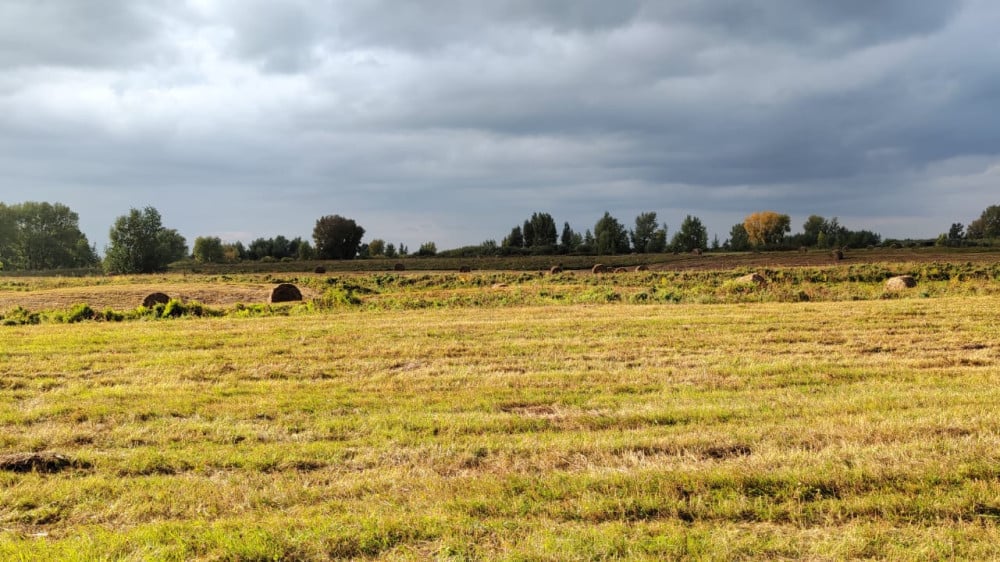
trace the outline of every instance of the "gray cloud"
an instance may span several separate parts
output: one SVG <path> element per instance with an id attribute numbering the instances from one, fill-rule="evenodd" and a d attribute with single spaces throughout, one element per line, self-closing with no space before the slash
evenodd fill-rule
<path id="1" fill-rule="evenodd" d="M 90 236 L 102 244 L 111 220 L 130 206 L 154 205 L 185 234 L 309 235 L 315 217 L 334 212 L 357 217 L 371 236 L 417 244 L 432 238 L 442 247 L 498 238 L 533 211 L 543 210 L 583 231 L 607 209 L 628 223 L 638 211 L 655 210 L 675 225 L 688 213 L 702 216 L 722 238 L 743 215 L 766 207 L 790 213 L 798 223 L 811 213 L 842 217 L 851 227 L 878 229 L 889 235 L 933 236 L 956 220 L 969 221 L 994 200 L 1000 132 L 991 125 L 1000 93 L 998 9 L 985 0 L 932 2 L 713 1 L 498 1 L 480 5 L 452 0 L 397 2 L 226 0 L 77 2 L 50 0 L 5 2 L 0 8 L 0 185 L 0 201 L 59 200 L 78 210 Z"/>

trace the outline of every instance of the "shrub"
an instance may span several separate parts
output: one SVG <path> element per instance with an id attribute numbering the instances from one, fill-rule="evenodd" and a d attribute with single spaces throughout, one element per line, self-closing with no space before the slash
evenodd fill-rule
<path id="1" fill-rule="evenodd" d="M 40 324 L 41 318 L 40 313 L 34 313 L 20 306 L 18 306 L 9 311 L 6 315 L 0 317 L 4 326 L 29 325 Z"/>
<path id="2" fill-rule="evenodd" d="M 66 323 L 76 323 L 81 321 L 94 319 L 96 315 L 95 311 L 87 304 L 81 303 L 72 307 L 65 316 L 64 319 Z"/>

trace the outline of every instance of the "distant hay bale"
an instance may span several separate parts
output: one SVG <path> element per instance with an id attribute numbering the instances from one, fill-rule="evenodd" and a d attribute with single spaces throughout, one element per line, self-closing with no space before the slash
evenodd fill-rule
<path id="1" fill-rule="evenodd" d="M 315 275 L 316 274 L 325 274 L 327 269 L 323 266 L 316 266 L 314 270 Z"/>
<path id="2" fill-rule="evenodd" d="M 802 246 L 799 248 L 799 252 L 802 253 L 807 253 L 808 251 L 808 247 L 804 246 Z"/>
<path id="3" fill-rule="evenodd" d="M 757 273 L 752 273 L 740 277 L 735 280 L 740 283 L 753 284 L 762 287 L 767 285 L 767 281 L 765 277 Z"/>
<path id="4" fill-rule="evenodd" d="M 915 278 L 910 275 L 903 275 L 890 278 L 885 282 L 885 288 L 890 291 L 899 291 L 911 288 L 916 287 L 917 283 Z"/>
<path id="5" fill-rule="evenodd" d="M 282 283 L 275 287 L 271 292 L 269 302 L 271 303 L 292 302 L 301 301 L 303 297 L 299 289 L 294 285 L 287 283 Z"/>
<path id="6" fill-rule="evenodd" d="M 491 288 L 495 290 L 500 289 L 507 288 L 509 284 L 501 282 L 493 284 Z"/>
<path id="7" fill-rule="evenodd" d="M 616 267 L 613 272 L 617 274 L 622 273 L 626 273 L 628 272 L 627 268 L 621 267 Z"/>
<path id="8" fill-rule="evenodd" d="M 405 271 L 405 265 L 401 263 L 397 263 L 393 266 L 394 271 Z"/>
<path id="9" fill-rule="evenodd" d="M 831 255 L 835 261 L 838 261 L 843 259 L 844 255 L 843 251 L 839 249 L 837 249 L 832 251 Z"/>
<path id="10" fill-rule="evenodd" d="M 153 308 L 157 304 L 166 304 L 170 301 L 170 297 L 164 293 L 160 292 L 155 292 L 146 296 L 143 301 L 142 306 L 148 308 Z"/>
<path id="11" fill-rule="evenodd" d="M 636 272 L 641 272 L 648 271 L 648 269 L 649 269 L 647 265 L 637 265 L 635 269 Z"/>
<path id="12" fill-rule="evenodd" d="M 552 275 L 558 274 L 563 272 L 563 270 L 561 266 L 557 265 L 556 266 L 552 266 L 548 272 Z"/>
<path id="13" fill-rule="evenodd" d="M 696 248 L 691 251 L 691 254 L 698 256 L 702 255 L 703 251 L 699 248 Z"/>
<path id="14" fill-rule="evenodd" d="M 607 267 L 603 264 L 595 264 L 592 268 L 592 272 L 593 274 L 597 274 L 606 273 L 607 271 Z"/>
<path id="15" fill-rule="evenodd" d="M 471 271 L 471 267 L 467 265 L 464 265 L 459 268 L 459 272 L 462 273 L 470 273 Z"/>

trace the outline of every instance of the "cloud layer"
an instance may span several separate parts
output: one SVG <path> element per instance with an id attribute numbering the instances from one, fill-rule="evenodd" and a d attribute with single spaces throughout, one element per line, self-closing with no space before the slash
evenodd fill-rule
<path id="1" fill-rule="evenodd" d="M 701 217 L 722 238 L 747 213 L 768 208 L 791 214 L 796 225 L 813 212 L 891 236 L 933 236 L 955 221 L 969 222 L 987 205 L 999 203 L 1000 129 L 993 124 L 1000 97 L 999 7 L 985 0 L 927 2 L 784 0 L 568 1 L 425 2 L 265 0 L 94 0 L 9 0 L 0 8 L 0 201 L 61 201 L 80 213 L 83 229 L 101 247 L 113 218 L 133 207 L 156 205 L 167 223 L 189 237 L 214 234 L 238 240 L 279 234 L 308 237 L 316 217 L 336 213 L 353 217 L 374 237 L 409 244 L 432 240 L 444 248 L 498 238 L 534 211 L 545 211 L 583 231 L 608 210 L 625 222 L 649 209 L 675 227 L 687 213 Z"/>

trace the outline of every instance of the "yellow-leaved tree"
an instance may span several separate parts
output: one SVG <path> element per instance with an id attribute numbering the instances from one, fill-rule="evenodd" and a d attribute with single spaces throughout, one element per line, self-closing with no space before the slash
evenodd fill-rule
<path id="1" fill-rule="evenodd" d="M 762 246 L 777 245 L 782 242 L 786 233 L 790 232 L 790 216 L 772 211 L 754 212 L 746 217 L 743 224 L 750 242 L 754 246 Z"/>

